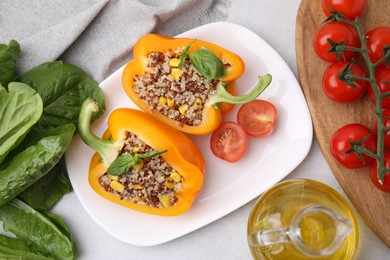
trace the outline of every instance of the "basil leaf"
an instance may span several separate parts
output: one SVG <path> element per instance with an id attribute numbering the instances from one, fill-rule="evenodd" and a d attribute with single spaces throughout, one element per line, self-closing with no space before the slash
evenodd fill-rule
<path id="1" fill-rule="evenodd" d="M 68 176 L 64 157 L 62 157 L 60 161 L 44 176 L 20 194 L 19 193 L 19 198 L 21 199 L 36 210 L 42 211 L 43 210 L 47 210 L 51 208 L 66 194 L 72 191 L 72 187 Z"/>
<path id="2" fill-rule="evenodd" d="M 30 207 L 26 204 L 18 199 L 14 199 L 0 208 L 0 218 L 3 222 L 4 230 L 12 233 L 19 239 L 25 242 L 34 251 L 43 253 L 46 257 L 52 257 L 56 259 L 74 259 L 76 253 L 74 250 L 74 246 L 72 242 L 62 231 L 62 227 L 59 227 L 49 218 Z"/>
<path id="3" fill-rule="evenodd" d="M 200 49 L 189 54 L 191 63 L 198 71 L 200 73 L 204 76 L 209 79 L 215 79 L 224 77 L 227 73 L 226 67 L 225 66 L 222 62 L 214 53 L 209 50 L 205 49 Z"/>
<path id="4" fill-rule="evenodd" d="M 182 69 L 185 59 L 188 57 L 188 52 L 190 48 L 195 41 L 194 39 L 193 41 L 192 41 L 185 47 L 184 48 L 182 52 L 180 53 L 181 55 L 179 61 L 180 59 L 180 62 L 178 66 L 179 69 Z"/>
<path id="5" fill-rule="evenodd" d="M 16 61 L 20 56 L 20 46 L 18 42 L 14 40 L 11 40 L 8 45 L 4 44 L 0 44 L 0 84 L 6 87 L 8 86 L 9 82 L 14 81 L 16 77 Z"/>
<path id="6" fill-rule="evenodd" d="M 158 150 L 153 150 L 153 151 L 145 153 L 139 154 L 138 153 L 134 156 L 137 156 L 139 158 L 149 158 L 157 156 L 167 152 L 167 150 L 157 151 Z"/>
<path id="7" fill-rule="evenodd" d="M 48 130 L 54 134 L 41 139 L 35 144 L 28 147 L 10 159 L 6 168 L 0 170 L 0 207 L 15 197 L 45 175 L 48 171 L 52 169 L 56 163 L 60 160 L 71 141 L 74 133 L 75 127 L 72 123 Z"/>
<path id="8" fill-rule="evenodd" d="M 138 153 L 137 153 L 133 156 L 129 154 L 124 154 L 117 157 L 107 170 L 107 173 L 111 175 L 118 176 L 127 173 L 131 168 L 140 163 L 140 158 L 149 158 L 157 156 L 166 152 L 168 150 L 158 151 L 155 150 L 150 152 L 140 154 Z"/>
<path id="9" fill-rule="evenodd" d="M 22 83 L 13 82 L 9 84 L 8 91 L 0 85 L 0 163 L 2 162 L 9 152 L 18 146 L 30 129 L 41 117 L 43 107 L 42 100 L 35 90 L 34 90 L 27 85 Z"/>
<path id="10" fill-rule="evenodd" d="M 133 158 L 133 156 L 129 154 L 125 154 L 117 157 L 107 170 L 107 173 L 111 175 L 118 176 L 123 174 L 127 172 L 133 167 L 139 163 L 139 158 L 135 156 Z"/>
<path id="11" fill-rule="evenodd" d="M 77 127 L 78 118 L 83 101 L 90 97 L 97 101 L 99 108 L 99 113 L 94 115 L 95 120 L 101 115 L 105 109 L 104 98 L 103 93 L 98 84 L 92 79 L 80 68 L 71 64 L 66 64 L 60 61 L 54 62 L 46 62 L 32 69 L 24 74 L 19 80 L 29 85 L 39 93 L 43 101 L 43 116 L 36 126 L 43 127 L 64 125 L 62 124 L 72 123 Z"/>

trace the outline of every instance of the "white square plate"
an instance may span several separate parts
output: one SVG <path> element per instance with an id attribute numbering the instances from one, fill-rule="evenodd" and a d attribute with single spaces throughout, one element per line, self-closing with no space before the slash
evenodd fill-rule
<path id="1" fill-rule="evenodd" d="M 258 97 L 272 102 L 278 110 L 278 119 L 277 126 L 273 134 L 263 139 L 250 138 L 246 155 L 239 162 L 232 164 L 215 157 L 212 153 L 209 146 L 210 135 L 198 136 L 189 136 L 196 142 L 206 161 L 206 172 L 203 187 L 190 210 L 182 215 L 174 217 L 164 217 L 145 214 L 120 206 L 103 198 L 93 191 L 88 182 L 88 171 L 90 160 L 94 152 L 76 135 L 66 155 L 66 161 L 70 179 L 77 196 L 88 213 L 104 230 L 119 240 L 132 245 L 149 246 L 160 244 L 189 233 L 220 218 L 252 200 L 286 176 L 304 160 L 311 146 L 313 132 L 311 119 L 305 99 L 296 78 L 285 62 L 275 50 L 257 35 L 249 30 L 238 25 L 224 22 L 218 22 L 205 25 L 186 32 L 176 37 L 196 38 L 214 43 L 234 52 L 244 60 L 246 67 L 244 75 L 237 81 L 239 94 L 244 94 L 257 84 L 259 75 L 270 73 L 273 77 L 272 84 Z M 109 113 L 119 107 L 136 107 L 122 89 L 121 79 L 123 67 L 99 84 L 104 91 L 107 110 L 102 118 L 93 124 L 94 132 L 100 137 L 105 130 Z M 224 120 L 236 121 L 237 105 L 234 110 L 225 116 Z"/>

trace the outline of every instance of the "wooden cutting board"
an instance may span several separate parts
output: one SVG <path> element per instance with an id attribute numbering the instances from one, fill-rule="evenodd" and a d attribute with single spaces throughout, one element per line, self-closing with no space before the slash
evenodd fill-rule
<path id="1" fill-rule="evenodd" d="M 338 165 L 330 153 L 329 145 L 332 134 L 340 127 L 349 123 L 361 123 L 373 129 L 375 122 L 374 107 L 367 96 L 356 103 L 346 105 L 334 103 L 326 97 L 322 90 L 321 83 L 322 74 L 329 64 L 317 57 L 313 48 L 313 37 L 318 27 L 326 18 L 321 7 L 321 0 L 302 0 L 298 11 L 296 27 L 296 49 L 299 80 L 310 110 L 314 126 L 314 132 L 322 152 L 334 175 L 353 204 L 369 226 L 388 247 L 390 247 L 390 193 L 383 192 L 376 188 L 370 181 L 367 167 L 359 170 L 350 170 Z M 365 32 L 377 26 L 390 26 L 390 4 L 388 0 L 367 0 L 367 6 L 361 21 Z"/>

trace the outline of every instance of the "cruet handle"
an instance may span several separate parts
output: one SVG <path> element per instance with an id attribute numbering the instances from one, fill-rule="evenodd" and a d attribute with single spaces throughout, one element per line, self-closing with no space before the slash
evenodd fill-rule
<path id="1" fill-rule="evenodd" d="M 277 229 L 263 230 L 253 233 L 248 236 L 248 241 L 251 246 L 265 246 L 269 245 L 274 244 L 289 242 L 290 240 L 289 236 L 289 232 L 287 228 L 275 228 Z"/>

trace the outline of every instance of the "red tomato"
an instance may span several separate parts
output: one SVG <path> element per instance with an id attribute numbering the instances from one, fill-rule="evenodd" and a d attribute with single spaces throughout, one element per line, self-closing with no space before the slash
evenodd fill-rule
<path id="1" fill-rule="evenodd" d="M 334 63 L 329 66 L 325 71 L 322 78 L 322 87 L 324 92 L 328 98 L 335 102 L 340 103 L 351 103 L 356 101 L 362 97 L 366 93 L 368 85 L 367 81 L 359 80 L 354 80 L 358 85 L 349 85 L 343 81 L 339 78 L 339 74 L 343 69 L 347 67 L 348 63 L 346 62 L 342 62 L 340 63 Z M 366 73 L 364 71 L 359 65 L 353 64 L 351 68 L 353 74 L 363 77 L 366 77 Z"/>
<path id="2" fill-rule="evenodd" d="M 363 13 L 366 6 L 366 0 L 322 0 L 322 8 L 324 12 L 328 17 L 331 15 L 330 10 L 331 9 L 340 13 L 350 20 L 355 20 L 357 16 L 358 17 L 361 17 Z"/>
<path id="3" fill-rule="evenodd" d="M 314 47 L 315 51 L 319 57 L 325 61 L 330 62 L 336 62 L 338 61 L 334 52 L 329 52 L 331 45 L 328 41 L 329 38 L 334 42 L 339 43 L 345 41 L 344 46 L 360 47 L 360 43 L 356 29 L 352 26 L 348 24 L 337 22 L 329 22 L 324 24 L 318 28 L 314 37 Z M 341 55 L 339 55 L 339 61 L 349 61 L 357 53 L 349 50 L 344 52 L 344 57 Z"/>
<path id="4" fill-rule="evenodd" d="M 366 33 L 367 41 L 367 48 L 370 59 L 372 63 L 376 63 L 378 61 L 384 56 L 384 52 L 383 47 L 388 46 L 390 46 L 390 27 L 378 27 L 371 30 Z M 382 66 L 386 63 L 381 63 Z"/>
<path id="5" fill-rule="evenodd" d="M 383 109 L 382 115 L 383 125 L 386 127 L 390 127 L 390 109 L 385 109 L 384 111 Z M 390 130 L 384 132 L 384 139 L 383 143 L 385 148 L 390 148 Z M 375 126 L 375 131 L 378 132 L 378 125 Z"/>
<path id="6" fill-rule="evenodd" d="M 274 130 L 276 125 L 277 117 L 277 110 L 273 104 L 267 101 L 263 100 L 255 100 L 251 102 L 243 105 L 242 105 L 238 111 L 237 116 L 237 120 L 239 125 L 243 127 L 248 135 L 255 137 L 264 137 L 270 135 Z"/>
<path id="7" fill-rule="evenodd" d="M 380 67 L 376 69 L 375 74 L 376 81 L 378 88 L 381 93 L 385 93 L 390 91 L 390 68 L 382 67 Z M 385 97 L 387 98 L 382 99 L 382 108 L 385 109 L 390 108 L 390 97 Z M 373 104 L 376 104 L 376 101 L 374 93 L 371 87 L 370 87 L 368 91 L 368 95 L 370 99 Z"/>
<path id="8" fill-rule="evenodd" d="M 390 173 L 386 173 L 384 176 L 384 181 L 383 185 L 380 184 L 377 178 L 377 161 L 375 160 L 373 164 L 370 167 L 369 171 L 371 182 L 379 189 L 386 192 L 390 192 Z M 385 169 L 386 168 L 390 168 L 390 153 L 384 153 L 384 158 L 383 156 L 384 162 Z"/>
<path id="9" fill-rule="evenodd" d="M 228 121 L 229 122 L 223 122 L 212 134 L 210 142 L 211 149 L 214 155 L 220 158 L 229 162 L 236 162 L 240 160 L 244 155 L 247 148 L 248 141 L 247 136 L 244 129 L 239 125 L 237 123 Z"/>
<path id="10" fill-rule="evenodd" d="M 352 169 L 360 168 L 369 165 L 374 162 L 375 159 L 364 154 L 362 154 L 363 160 L 360 159 L 356 153 L 344 153 L 351 148 L 351 142 L 357 142 L 367 137 L 362 146 L 372 151 L 376 153 L 376 138 L 374 134 L 370 129 L 363 125 L 354 123 L 355 124 L 348 124 L 342 127 L 336 131 L 333 135 L 331 140 L 330 145 L 331 152 L 334 158 L 342 165 L 347 168 Z"/>

